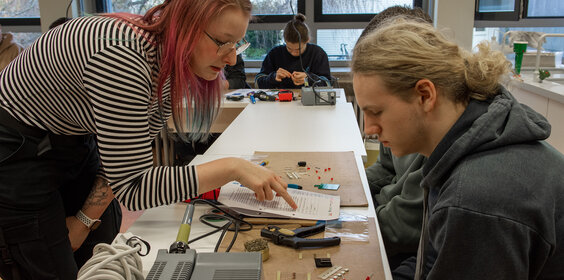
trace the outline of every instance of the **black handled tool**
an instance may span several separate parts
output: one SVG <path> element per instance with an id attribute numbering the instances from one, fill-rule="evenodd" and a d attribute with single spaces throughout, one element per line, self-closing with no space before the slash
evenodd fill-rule
<path id="1" fill-rule="evenodd" d="M 341 240 L 340 237 L 334 237 L 315 239 L 302 238 L 316 234 L 325 230 L 325 223 L 308 227 L 302 227 L 295 230 L 282 229 L 282 228 L 272 225 L 267 226 L 261 230 L 261 236 L 268 238 L 275 244 L 288 246 L 297 249 L 306 247 L 326 247 L 339 245 Z"/>

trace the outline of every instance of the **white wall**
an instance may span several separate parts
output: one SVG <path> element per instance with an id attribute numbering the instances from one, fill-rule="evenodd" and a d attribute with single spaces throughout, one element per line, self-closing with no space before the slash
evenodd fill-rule
<path id="1" fill-rule="evenodd" d="M 449 35 L 462 47 L 468 50 L 472 49 L 473 26 L 474 22 L 474 16 L 475 0 L 435 0 L 431 7 L 434 7 L 433 16 L 434 23 L 437 28 L 446 31 L 445 33 Z"/>
<path id="2" fill-rule="evenodd" d="M 41 31 L 46 32 L 50 24 L 57 19 L 61 17 L 65 17 L 67 8 L 71 0 L 38 0 L 41 13 Z M 73 0 L 69 12 L 69 17 L 75 17 L 78 13 L 77 14 L 78 8 L 77 10 L 79 0 Z"/>

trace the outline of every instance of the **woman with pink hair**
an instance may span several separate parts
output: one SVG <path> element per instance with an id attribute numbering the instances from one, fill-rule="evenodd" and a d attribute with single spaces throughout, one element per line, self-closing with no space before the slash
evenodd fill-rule
<path id="1" fill-rule="evenodd" d="M 138 210 L 179 202 L 209 191 L 235 180 L 254 191 L 258 200 L 272 200 L 275 194 L 282 196 L 293 209 L 298 207 L 286 191 L 287 185 L 281 178 L 268 169 L 239 158 L 225 158 L 195 166 L 153 166 L 152 141 L 171 115 L 178 130 L 190 126 L 192 140 L 205 138 L 219 108 L 222 77 L 220 73 L 225 66 L 235 64 L 237 55 L 249 45 L 244 38 L 251 12 L 249 0 L 166 0 L 143 15 L 113 14 L 73 19 L 47 32 L 17 58 L 13 64 L 0 74 L 0 246 L 3 253 L 0 262 L 0 278 L 11 279 L 15 277 L 76 279 L 77 265 L 73 258 L 73 251 L 105 225 L 119 229 L 119 222 L 100 218 L 114 196 L 129 209 Z M 105 242 L 114 239 L 110 234 Z"/>

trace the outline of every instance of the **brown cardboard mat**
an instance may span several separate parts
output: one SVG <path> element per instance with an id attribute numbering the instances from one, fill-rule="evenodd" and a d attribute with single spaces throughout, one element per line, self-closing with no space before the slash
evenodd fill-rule
<path id="1" fill-rule="evenodd" d="M 333 266 L 341 266 L 343 270 L 348 269 L 344 279 L 364 279 L 371 274 L 371 279 L 385 279 L 385 274 L 383 268 L 382 257 L 378 240 L 374 218 L 367 218 L 366 222 L 343 222 L 341 226 L 349 232 L 358 232 L 362 234 L 361 240 L 353 240 L 349 238 L 342 238 L 341 245 L 324 248 L 310 249 L 294 249 L 290 247 L 276 245 L 269 241 L 269 258 L 263 264 L 264 279 L 271 280 L 282 279 L 308 280 L 308 273 L 311 279 L 322 279 L 317 277 L 329 269 L 325 267 L 318 268 L 315 266 L 314 255 L 319 258 L 330 258 Z M 244 252 L 244 242 L 260 238 L 260 231 L 263 227 L 256 224 L 251 231 L 240 232 L 230 252 Z M 224 252 L 234 234 L 230 231 L 224 238 L 219 251 Z M 323 238 L 329 231 L 324 232 L 306 238 Z M 294 229 L 299 225 L 278 225 L 282 228 Z"/>
<path id="2" fill-rule="evenodd" d="M 255 157 L 259 157 L 269 163 L 265 166 L 281 176 L 288 183 L 296 184 L 302 186 L 304 190 L 332 195 L 340 195 L 340 206 L 367 206 L 368 204 L 360 177 L 356 160 L 352 151 L 346 152 L 255 152 Z M 338 190 L 321 190 L 313 186 L 322 183 L 337 184 L 341 185 Z M 298 167 L 298 161 L 306 161 L 306 167 Z"/>

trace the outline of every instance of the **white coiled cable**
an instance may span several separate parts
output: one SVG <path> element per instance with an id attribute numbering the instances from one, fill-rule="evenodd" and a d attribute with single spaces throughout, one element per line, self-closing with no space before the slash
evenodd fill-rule
<path id="1" fill-rule="evenodd" d="M 138 253 L 141 249 L 141 244 L 138 239 L 132 236 L 130 232 L 123 234 L 119 234 L 111 245 L 101 243 L 95 246 L 93 250 L 93 255 L 82 267 L 78 273 L 78 280 L 91 279 L 117 279 L 122 280 L 144 279 L 142 272 L 142 261 Z"/>

